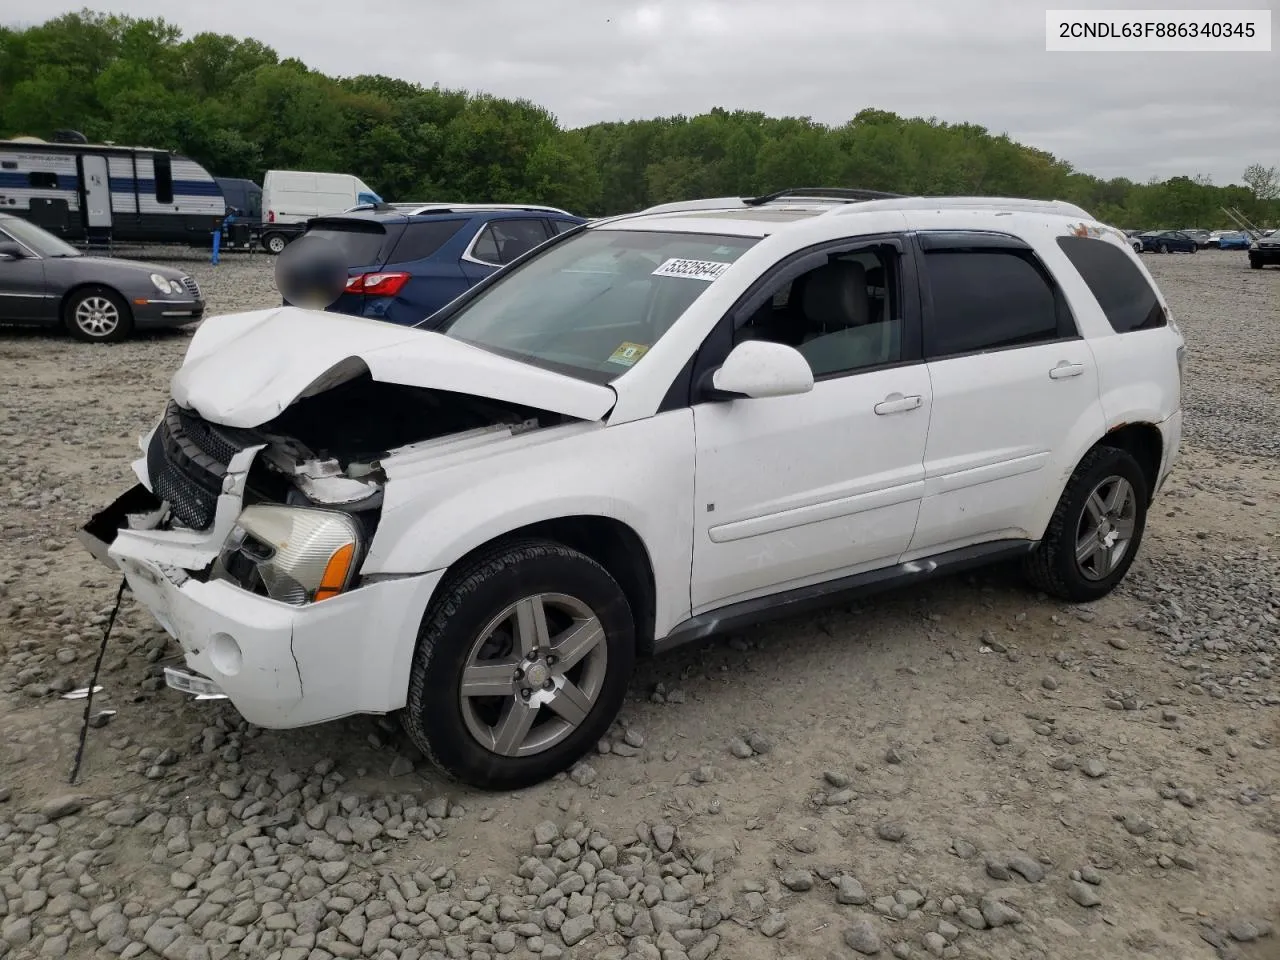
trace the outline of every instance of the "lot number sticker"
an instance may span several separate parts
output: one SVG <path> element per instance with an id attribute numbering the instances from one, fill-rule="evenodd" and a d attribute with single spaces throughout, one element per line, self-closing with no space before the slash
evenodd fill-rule
<path id="1" fill-rule="evenodd" d="M 636 363 L 648 350 L 647 346 L 624 341 L 608 358 L 608 362 L 630 367 Z"/>
<path id="2" fill-rule="evenodd" d="M 673 258 L 668 260 L 653 271 L 653 276 L 664 276 L 685 278 L 711 282 L 717 279 L 732 264 L 724 262 Z"/>

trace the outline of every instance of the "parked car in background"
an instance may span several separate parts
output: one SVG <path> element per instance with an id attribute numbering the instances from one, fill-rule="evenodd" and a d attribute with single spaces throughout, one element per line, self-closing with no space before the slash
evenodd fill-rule
<path id="1" fill-rule="evenodd" d="M 261 242 L 266 251 L 279 254 L 290 241 L 303 234 L 307 221 L 316 217 L 340 213 L 357 205 L 382 203 L 381 197 L 359 178 L 351 174 L 284 170 L 268 170 L 264 178 L 261 202 L 263 225 Z"/>
<path id="2" fill-rule="evenodd" d="M 0 213 L 0 323 L 56 327 L 60 325 L 80 340 L 102 342 L 123 340 L 135 329 L 184 325 L 200 320 L 206 306 L 197 282 L 181 270 L 128 260 L 87 256 L 58 237 L 21 218 Z"/>
<path id="3" fill-rule="evenodd" d="M 508 791 L 554 777 L 597 746 L 624 704 L 636 660 L 768 619 L 1003 561 L 1019 560 L 1031 584 L 1065 603 L 1096 601 L 1116 589 L 1139 554 L 1146 522 L 1179 452 L 1184 341 L 1151 277 L 1120 234 L 1070 203 L 994 198 L 891 197 L 857 202 L 787 195 L 675 203 L 567 231 L 449 305 L 438 330 L 411 329 L 292 307 L 226 315 L 198 329 L 135 470 L 140 481 L 84 526 L 83 542 L 178 641 L 186 664 L 163 669 L 171 687 L 229 702 L 257 727 L 293 728 L 363 713 L 398 713 L 408 736 L 434 764 L 471 786 Z M 455 235 L 502 249 L 497 219 Z"/>
<path id="4" fill-rule="evenodd" d="M 1179 252 L 1196 253 L 1199 248 L 1195 240 L 1182 231 L 1170 230 L 1144 232 L 1138 239 L 1141 243 L 1141 252 L 1155 252 L 1162 253 Z"/>
<path id="5" fill-rule="evenodd" d="M 1190 237 L 1196 242 L 1198 247 L 1202 248 L 1206 247 L 1210 236 L 1210 231 L 1206 229 L 1192 228 L 1183 228 L 1180 232 Z"/>
<path id="6" fill-rule="evenodd" d="M 1251 268 L 1260 269 L 1264 266 L 1280 264 L 1280 236 L 1273 230 L 1265 233 L 1250 244 L 1248 256 Z"/>
<path id="7" fill-rule="evenodd" d="M 345 293 L 328 310 L 409 325 L 418 324 L 481 280 L 553 237 L 584 223 L 583 219 L 554 207 L 469 204 L 432 204 L 409 210 L 364 210 L 310 221 L 306 233 L 332 241 L 344 252 L 349 276 Z"/>
<path id="8" fill-rule="evenodd" d="M 1236 231 L 1238 232 L 1224 233 L 1219 237 L 1218 248 L 1224 250 L 1248 250 L 1252 242 L 1252 238 L 1247 233 Z"/>
<path id="9" fill-rule="evenodd" d="M 1218 248 L 1221 237 L 1230 231 L 1218 230 L 1210 231 L 1210 234 L 1206 241 L 1206 246 L 1214 249 Z"/>

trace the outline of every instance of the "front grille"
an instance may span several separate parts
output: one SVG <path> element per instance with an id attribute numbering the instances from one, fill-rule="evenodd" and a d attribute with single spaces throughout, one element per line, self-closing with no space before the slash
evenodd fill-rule
<path id="1" fill-rule="evenodd" d="M 212 425 L 171 401 L 147 451 L 147 467 L 155 495 L 169 504 L 172 516 L 184 526 L 197 530 L 206 530 L 212 524 L 227 467 L 234 455 L 252 444 L 255 440 L 244 432 Z"/>
<path id="2" fill-rule="evenodd" d="M 183 276 L 182 282 L 186 289 L 193 299 L 197 300 L 201 299 L 201 292 L 198 284 L 195 279 L 188 276 Z"/>

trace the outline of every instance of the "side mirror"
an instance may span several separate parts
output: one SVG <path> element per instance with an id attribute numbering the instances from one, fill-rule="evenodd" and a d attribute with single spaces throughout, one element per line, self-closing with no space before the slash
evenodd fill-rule
<path id="1" fill-rule="evenodd" d="M 811 366 L 797 350 L 787 345 L 765 341 L 750 340 L 741 343 L 732 350 L 722 365 L 711 374 L 709 396 L 716 398 L 746 397 L 751 399 L 797 395 L 813 390 L 814 380 Z"/>
<path id="2" fill-rule="evenodd" d="M 0 242 L 0 259 L 22 259 L 26 257 L 26 252 L 22 246 L 15 242 L 10 241 Z"/>

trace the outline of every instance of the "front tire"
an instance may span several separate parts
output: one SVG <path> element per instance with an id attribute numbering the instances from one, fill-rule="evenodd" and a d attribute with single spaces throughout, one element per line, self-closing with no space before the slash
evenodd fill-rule
<path id="1" fill-rule="evenodd" d="M 627 597 L 612 576 L 593 559 L 560 544 L 542 539 L 504 543 L 472 560 L 444 583 L 423 620 L 409 679 L 407 703 L 401 717 L 406 733 L 430 761 L 453 778 L 485 790 L 510 790 L 534 785 L 570 767 L 599 741 L 620 711 L 635 660 L 635 623 Z"/>
<path id="2" fill-rule="evenodd" d="M 1089 452 L 1081 461 L 1065 487 L 1044 536 L 1026 562 L 1024 572 L 1033 585 L 1055 597 L 1072 602 L 1094 601 L 1111 592 L 1126 575 L 1138 552 L 1144 532 L 1149 498 L 1148 483 L 1140 465 L 1127 451 L 1100 445 Z"/>
<path id="3" fill-rule="evenodd" d="M 261 242 L 264 249 L 268 252 L 274 255 L 278 255 L 284 251 L 288 244 L 288 239 L 285 235 L 278 233 L 268 233 L 262 238 Z"/>
<path id="4" fill-rule="evenodd" d="M 1161 243 L 1158 247 L 1158 252 L 1161 254 L 1166 254 L 1170 251 L 1166 243 Z"/>
<path id="5" fill-rule="evenodd" d="M 77 339 L 87 342 L 118 342 L 129 336 L 134 326 L 132 313 L 124 299 L 114 291 L 103 287 L 90 287 L 75 292 L 68 298 L 63 309 L 63 321 L 69 333 Z"/>

